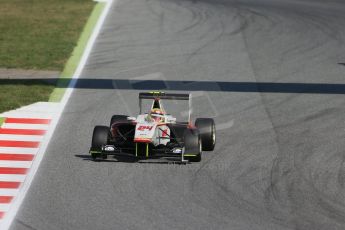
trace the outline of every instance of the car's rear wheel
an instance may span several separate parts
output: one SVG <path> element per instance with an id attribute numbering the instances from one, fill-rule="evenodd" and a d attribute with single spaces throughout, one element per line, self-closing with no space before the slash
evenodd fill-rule
<path id="1" fill-rule="evenodd" d="M 110 122 L 110 127 L 116 122 L 126 122 L 128 117 L 127 115 L 113 115 Z"/>
<path id="2" fill-rule="evenodd" d="M 213 119 L 209 118 L 197 118 L 195 122 L 195 126 L 196 126 L 200 133 L 201 140 L 202 144 L 202 150 L 205 151 L 213 151 L 216 143 L 216 132 L 215 123 Z"/>
<path id="3" fill-rule="evenodd" d="M 200 162 L 201 160 L 202 150 L 200 137 L 199 133 L 197 129 L 186 129 L 184 133 L 184 146 L 185 150 L 184 153 L 184 158 L 189 161 L 192 162 Z"/>

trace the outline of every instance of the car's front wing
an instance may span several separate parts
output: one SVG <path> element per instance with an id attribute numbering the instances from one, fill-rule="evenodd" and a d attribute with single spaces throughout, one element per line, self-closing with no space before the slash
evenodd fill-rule
<path id="1" fill-rule="evenodd" d="M 189 162 L 185 159 L 184 148 L 180 147 L 176 147 L 170 148 L 167 147 L 157 148 L 152 147 L 149 143 L 135 143 L 133 147 L 118 147 L 114 145 L 107 145 L 103 146 L 99 149 L 90 149 L 90 153 L 93 158 L 102 157 L 100 158 L 110 155 L 119 156 L 134 157 L 138 159 L 146 159 L 169 158 L 173 158 L 181 162 Z"/>

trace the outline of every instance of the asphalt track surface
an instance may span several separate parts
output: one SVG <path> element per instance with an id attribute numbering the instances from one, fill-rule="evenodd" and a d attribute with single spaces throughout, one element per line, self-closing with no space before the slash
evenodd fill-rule
<path id="1" fill-rule="evenodd" d="M 338 0 L 240 0 L 236 1 L 218 0 L 120 0 L 112 8 L 81 77 L 94 80 L 75 90 L 65 110 L 34 181 L 12 226 L 11 230 L 112 229 L 229 229 L 233 230 L 322 229 L 345 229 L 345 138 L 345 102 L 343 94 L 327 93 L 327 83 L 334 87 L 344 83 L 345 66 L 337 63 L 345 62 L 345 2 Z M 107 125 L 112 114 L 137 114 L 137 92 L 153 88 L 160 88 L 186 91 L 198 89 L 198 81 L 235 82 L 246 82 L 251 89 L 226 90 L 219 83 L 210 83 L 208 92 L 196 94 L 194 111 L 197 117 L 214 117 L 218 127 L 216 151 L 204 153 L 202 162 L 186 165 L 157 163 L 92 162 L 88 156 L 93 125 Z M 294 92 L 290 83 L 300 83 L 308 88 L 308 84 L 326 84 L 317 93 Z M 261 87 L 260 83 L 280 83 L 276 93 Z M 96 79 L 111 79 L 112 87 L 96 87 Z M 145 84 L 145 80 L 158 81 L 165 86 Z M 131 83 L 120 87 L 118 83 L 130 78 Z M 170 81 L 178 84 L 169 88 Z"/>

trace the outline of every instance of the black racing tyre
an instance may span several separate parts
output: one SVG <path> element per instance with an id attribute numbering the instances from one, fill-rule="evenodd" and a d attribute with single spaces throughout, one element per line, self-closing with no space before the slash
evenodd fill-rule
<path id="1" fill-rule="evenodd" d="M 94 129 L 92 139 L 92 149 L 101 149 L 104 144 L 105 146 L 108 142 L 110 131 L 109 127 L 105 126 L 96 126 Z"/>
<path id="2" fill-rule="evenodd" d="M 94 159 L 94 162 L 97 158 L 98 156 L 99 158 L 99 154 L 97 153 L 91 152 L 91 157 L 93 161 Z"/>
<path id="3" fill-rule="evenodd" d="M 215 123 L 213 119 L 209 118 L 197 118 L 195 122 L 195 125 L 198 130 L 199 130 L 202 144 L 202 150 L 205 151 L 213 151 L 216 143 L 216 132 Z"/>
<path id="4" fill-rule="evenodd" d="M 184 145 L 185 149 L 184 156 L 185 159 L 191 162 L 200 162 L 202 153 L 201 142 L 199 133 L 197 129 L 186 129 L 184 133 Z"/>
<path id="5" fill-rule="evenodd" d="M 118 122 L 123 122 L 127 121 L 127 117 L 129 116 L 126 115 L 113 115 L 110 122 L 110 127 L 111 127 L 113 123 Z"/>

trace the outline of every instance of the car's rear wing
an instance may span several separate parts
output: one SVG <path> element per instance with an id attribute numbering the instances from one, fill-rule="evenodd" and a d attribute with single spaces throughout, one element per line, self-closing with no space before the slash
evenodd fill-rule
<path id="1" fill-rule="evenodd" d="M 167 100 L 189 100 L 191 99 L 191 95 L 189 94 L 168 93 L 160 92 L 143 92 L 139 93 L 139 99 L 155 99 L 157 98 Z"/>
<path id="2" fill-rule="evenodd" d="M 192 122 L 191 121 L 192 107 L 192 95 L 190 94 L 171 93 L 157 92 L 142 92 L 140 93 L 139 94 L 139 102 L 140 114 L 142 113 L 141 108 L 142 103 L 142 99 L 150 99 L 155 100 L 155 99 L 174 100 L 187 100 L 189 105 L 189 109 L 188 113 L 189 113 L 188 123 Z"/>

